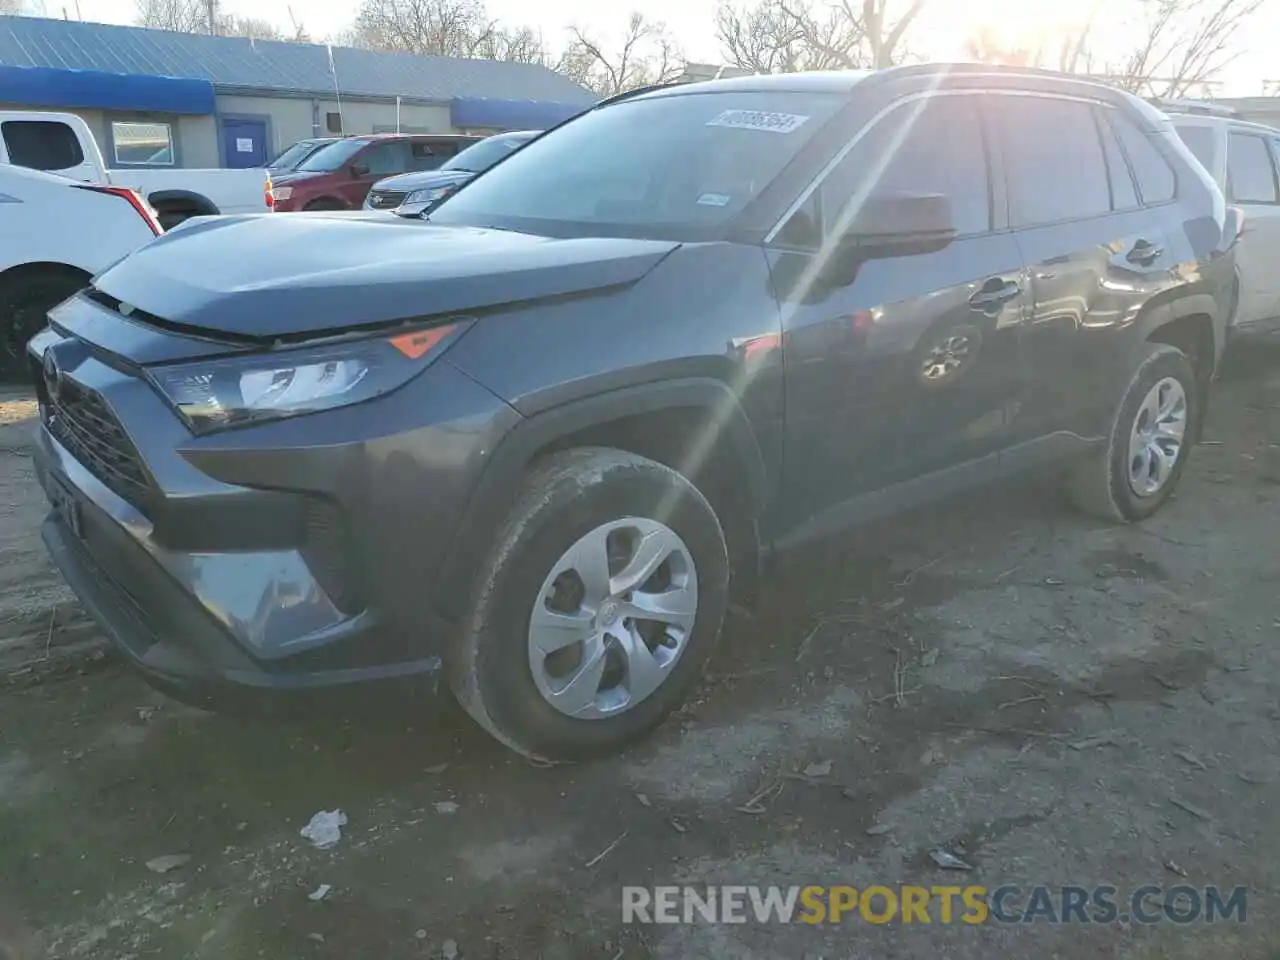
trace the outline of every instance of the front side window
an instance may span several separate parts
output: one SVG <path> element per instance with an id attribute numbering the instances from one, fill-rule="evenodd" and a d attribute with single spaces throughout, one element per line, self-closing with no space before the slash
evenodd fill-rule
<path id="1" fill-rule="evenodd" d="M 1139 129 L 1127 116 L 1112 110 L 1110 119 L 1133 169 L 1143 203 L 1150 205 L 1163 203 L 1173 199 L 1176 192 L 1176 176 L 1171 166 L 1148 134 Z"/>
<path id="2" fill-rule="evenodd" d="M 837 93 L 727 91 L 667 94 L 626 100 L 589 112 L 527 145 L 443 203 L 430 217 L 438 223 L 487 225 L 532 232 L 632 236 L 682 240 L 713 239 L 766 188 L 846 101 Z"/>
<path id="3" fill-rule="evenodd" d="M 407 144 L 401 141 L 377 143 L 359 156 L 357 162 L 367 167 L 370 176 L 383 177 L 405 172 L 408 168 L 407 153 Z"/>
<path id="4" fill-rule="evenodd" d="M 160 122 L 125 121 L 112 121 L 111 132 L 114 149 L 115 162 L 120 165 L 173 165 L 175 161 L 171 124 Z"/>
<path id="5" fill-rule="evenodd" d="M 1108 174 L 1099 134 L 1089 103 L 1036 96 L 1001 96 L 992 99 L 993 107 L 1001 132 L 1007 179 L 1011 226 L 1024 227 L 1109 214 L 1111 202 Z"/>
<path id="6" fill-rule="evenodd" d="M 1277 187 L 1273 165 L 1266 141 L 1262 137 L 1248 134 L 1232 133 L 1229 138 L 1228 155 L 1228 192 L 1232 200 L 1240 202 L 1272 204 L 1277 203 Z"/>
<path id="7" fill-rule="evenodd" d="M 84 160 L 82 148 L 71 127 L 64 123 L 53 121 L 11 121 L 0 123 L 0 130 L 10 162 L 15 165 L 43 171 L 59 171 L 79 166 Z"/>

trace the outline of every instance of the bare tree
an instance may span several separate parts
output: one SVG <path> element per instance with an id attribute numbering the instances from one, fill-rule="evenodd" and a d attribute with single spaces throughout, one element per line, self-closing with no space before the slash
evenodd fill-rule
<path id="1" fill-rule="evenodd" d="M 717 12 L 717 32 L 727 59 L 735 65 L 756 72 L 788 72 L 796 70 L 840 69 L 890 66 L 901 59 L 905 35 L 924 8 L 928 0 L 841 0 L 832 3 L 819 0 L 759 0 L 754 7 L 744 7 L 725 0 Z"/>
<path id="2" fill-rule="evenodd" d="M 1130 91 L 1169 97 L 1182 96 L 1192 88 L 1213 80 L 1238 54 L 1234 42 L 1239 32 L 1266 0 L 1137 0 L 1141 8 L 1139 41 L 1122 62 L 1113 79 Z"/>
<path id="3" fill-rule="evenodd" d="M 282 41 L 287 39 L 283 31 L 267 20 L 259 18 L 246 16 L 229 15 L 220 19 L 218 27 L 218 35 L 248 38 L 259 40 Z"/>
<path id="4" fill-rule="evenodd" d="M 353 30 L 355 45 L 370 49 L 399 51 L 425 55 L 464 57 L 477 56 L 494 44 L 498 25 L 490 18 L 481 0 L 361 0 Z"/>
<path id="5" fill-rule="evenodd" d="M 139 26 L 156 29 L 190 33 L 210 33 L 209 7 L 204 0 L 137 0 L 135 23 Z"/>
<path id="6" fill-rule="evenodd" d="M 668 33 L 664 24 L 647 20 L 641 13 L 633 12 L 618 46 L 608 45 L 596 39 L 580 27 L 571 28 L 571 41 L 561 59 L 561 64 L 569 68 L 565 71 L 603 96 L 610 96 L 649 84 L 670 82 L 683 71 L 684 61 L 678 46 Z"/>

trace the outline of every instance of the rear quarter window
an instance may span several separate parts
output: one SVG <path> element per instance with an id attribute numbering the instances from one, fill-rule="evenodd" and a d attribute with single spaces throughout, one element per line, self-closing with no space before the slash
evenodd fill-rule
<path id="1" fill-rule="evenodd" d="M 82 148 L 71 127 L 64 123 L 53 121 L 10 120 L 0 124 L 0 130 L 10 162 L 15 165 L 43 171 L 60 171 L 78 166 L 85 161 Z"/>
<path id="2" fill-rule="evenodd" d="M 1139 129 L 1129 118 L 1114 111 L 1110 119 L 1131 165 L 1143 203 L 1149 205 L 1163 203 L 1173 199 L 1176 193 L 1176 176 L 1170 164 L 1148 134 Z"/>

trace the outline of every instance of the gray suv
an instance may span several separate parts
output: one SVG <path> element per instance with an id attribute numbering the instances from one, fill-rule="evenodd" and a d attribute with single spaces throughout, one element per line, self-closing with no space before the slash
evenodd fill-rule
<path id="1" fill-rule="evenodd" d="M 731 602 L 747 603 L 774 554 L 863 520 L 1029 468 L 1050 464 L 1078 503 L 1110 521 L 1141 521 L 1169 499 L 1192 451 L 1222 346 L 1239 218 L 1156 110 L 1130 95 L 1080 79 L 1016 69 L 925 65 L 868 73 L 750 77 L 650 90 L 602 103 L 491 167 L 423 220 L 363 215 L 227 217 L 191 223 L 135 252 L 55 310 L 28 350 L 39 388 L 38 474 L 54 508 L 43 530 L 54 561 L 117 646 L 153 683 L 186 699 L 228 706 L 239 696 L 445 679 L 471 716 L 502 741 L 523 753 L 560 760 L 612 749 L 650 729 L 685 699 L 707 660 Z"/>

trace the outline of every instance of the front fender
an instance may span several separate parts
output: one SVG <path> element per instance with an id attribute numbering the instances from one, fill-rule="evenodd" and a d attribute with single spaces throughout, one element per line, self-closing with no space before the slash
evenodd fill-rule
<path id="1" fill-rule="evenodd" d="M 662 381 L 609 391 L 548 409 L 516 424 L 499 443 L 481 477 L 458 530 L 438 582 L 437 604 L 444 615 L 454 618 L 464 613 L 472 577 L 482 563 L 513 501 L 515 491 L 539 454 L 574 434 L 621 419 L 675 409 L 702 410 L 718 427 L 720 437 L 728 443 L 744 479 L 753 518 L 763 515 L 768 499 L 768 482 L 764 459 L 750 423 L 729 385 L 711 378 L 685 378 Z"/>

